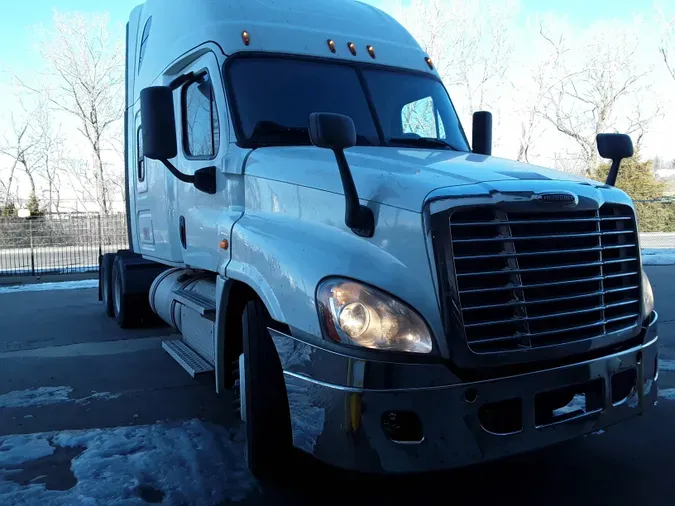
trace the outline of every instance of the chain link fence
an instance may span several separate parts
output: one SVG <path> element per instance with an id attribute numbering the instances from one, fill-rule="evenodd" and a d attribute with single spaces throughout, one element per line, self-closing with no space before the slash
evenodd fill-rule
<path id="1" fill-rule="evenodd" d="M 97 213 L 69 213 L 67 214 L 49 214 L 27 218 L 11 217 L 0 217 L 0 276 L 11 276 L 76 273 L 97 271 L 99 254 L 113 252 L 127 247 L 127 238 L 126 217 L 123 213 L 110 215 L 101 215 Z"/>

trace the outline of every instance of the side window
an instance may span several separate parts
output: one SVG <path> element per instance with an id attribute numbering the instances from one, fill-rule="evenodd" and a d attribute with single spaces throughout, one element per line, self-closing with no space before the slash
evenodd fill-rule
<path id="1" fill-rule="evenodd" d="M 146 22 L 142 33 L 139 54 L 139 65 L 138 63 L 139 74 L 142 65 L 150 33 L 152 22 L 152 16 L 150 16 Z"/>
<path id="2" fill-rule="evenodd" d="M 137 135 L 137 174 L 139 183 L 145 181 L 145 160 L 143 148 L 143 143 L 142 128 L 139 128 Z"/>
<path id="3" fill-rule="evenodd" d="M 184 87 L 183 98 L 183 112 L 184 146 L 187 156 L 213 158 L 217 152 L 220 133 L 219 124 L 212 82 L 207 74 L 199 80 L 193 82 Z"/>
<path id="4" fill-rule="evenodd" d="M 414 134 L 422 137 L 445 138 L 445 130 L 438 112 L 435 108 L 432 97 L 427 97 L 408 104 L 403 107 L 401 112 L 402 130 L 404 134 Z"/>

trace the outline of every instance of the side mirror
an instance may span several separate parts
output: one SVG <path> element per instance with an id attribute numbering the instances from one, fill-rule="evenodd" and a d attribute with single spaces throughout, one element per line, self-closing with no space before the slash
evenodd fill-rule
<path id="1" fill-rule="evenodd" d="M 314 113 L 310 115 L 309 132 L 311 142 L 318 147 L 334 150 L 343 150 L 352 147 L 356 145 L 356 130 L 352 119 L 348 116 L 330 113 Z"/>
<path id="2" fill-rule="evenodd" d="M 620 166 L 621 160 L 625 158 L 629 158 L 633 156 L 634 150 L 631 138 L 627 134 L 609 133 L 597 134 L 596 140 L 598 151 L 601 157 L 607 159 L 612 159 L 612 164 L 606 182 L 607 185 L 615 186 Z"/>
<path id="3" fill-rule="evenodd" d="M 174 111 L 173 92 L 172 88 L 164 86 L 156 86 L 142 89 L 140 94 L 142 130 L 143 134 L 143 152 L 148 158 L 161 161 L 176 178 L 185 183 L 191 183 L 200 191 L 210 194 L 216 194 L 216 171 L 215 166 L 197 170 L 194 175 L 185 174 L 180 171 L 168 160 L 177 156 L 176 128 Z"/>
<path id="4" fill-rule="evenodd" d="M 310 114 L 309 121 L 309 136 L 312 143 L 317 147 L 330 149 L 334 152 L 340 173 L 345 197 L 345 223 L 356 234 L 363 237 L 372 237 L 375 229 L 374 215 L 368 207 L 360 204 L 359 198 L 345 154 L 344 150 L 356 145 L 357 136 L 354 123 L 350 117 L 338 114 L 320 112 Z"/>
<path id="5" fill-rule="evenodd" d="M 173 95 L 172 88 L 163 86 L 156 86 L 143 89 L 140 94 L 144 155 L 151 159 L 158 160 L 165 160 L 173 158 L 177 155 L 177 147 Z"/>
<path id="6" fill-rule="evenodd" d="M 491 155 L 492 147 L 492 113 L 485 111 L 478 111 L 473 114 L 472 134 L 473 148 L 473 152 L 477 154 L 487 155 Z"/>

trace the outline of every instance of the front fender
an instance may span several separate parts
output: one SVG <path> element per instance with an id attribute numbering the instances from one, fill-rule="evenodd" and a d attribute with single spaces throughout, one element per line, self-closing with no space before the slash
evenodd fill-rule
<path id="1" fill-rule="evenodd" d="M 232 237 L 232 259 L 226 270 L 228 277 L 248 284 L 259 294 L 274 319 L 312 336 L 322 336 L 314 293 L 321 279 L 332 276 L 343 276 L 367 283 L 396 296 L 417 310 L 430 326 L 442 355 L 446 356 L 445 339 L 439 339 L 443 334 L 440 312 L 426 248 L 421 214 L 397 208 L 365 202 L 375 212 L 376 232 L 370 240 L 359 237 L 344 225 L 344 196 L 327 192 L 248 176 L 246 212 L 234 227 Z"/>

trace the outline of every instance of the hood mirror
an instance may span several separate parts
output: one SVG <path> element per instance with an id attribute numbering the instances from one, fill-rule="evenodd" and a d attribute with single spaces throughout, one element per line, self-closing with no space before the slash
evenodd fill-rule
<path id="1" fill-rule="evenodd" d="M 368 207 L 360 204 L 358 195 L 348 163 L 343 150 L 356 145 L 357 136 L 353 120 L 347 116 L 338 114 L 318 112 L 310 114 L 309 121 L 309 134 L 311 142 L 318 147 L 332 150 L 336 158 L 343 187 L 346 207 L 345 212 L 345 223 L 356 234 L 363 237 L 372 237 L 375 229 L 374 215 Z"/>
<path id="2" fill-rule="evenodd" d="M 597 135 L 596 140 L 598 151 L 601 157 L 607 159 L 612 159 L 612 164 L 606 182 L 607 185 L 613 186 L 615 185 L 622 159 L 633 157 L 634 150 L 631 138 L 627 134 L 611 133 L 603 133 Z"/>
<path id="3" fill-rule="evenodd" d="M 473 114 L 472 135 L 473 153 L 490 156 L 492 149 L 492 113 L 485 111 L 478 111 Z"/>

